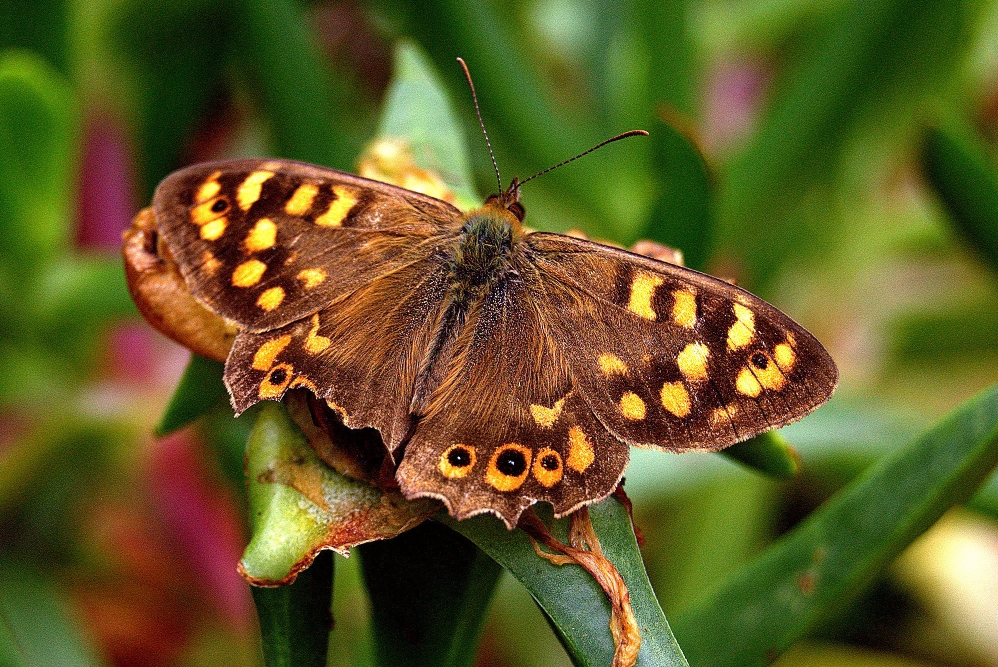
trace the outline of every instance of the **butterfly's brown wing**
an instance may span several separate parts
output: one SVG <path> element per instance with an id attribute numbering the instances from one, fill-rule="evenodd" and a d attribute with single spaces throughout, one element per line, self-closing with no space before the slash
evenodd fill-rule
<path id="1" fill-rule="evenodd" d="M 237 160 L 197 165 L 170 175 L 158 188 L 153 202 L 160 235 L 197 299 L 241 327 L 226 364 L 225 380 L 238 413 L 261 399 L 279 399 L 288 388 L 307 387 L 337 406 L 349 426 L 378 426 L 389 445 L 397 445 L 404 435 L 414 367 L 425 353 L 423 346 L 443 300 L 446 271 L 443 251 L 461 225 L 461 213 L 447 203 L 409 191 L 332 170 L 285 160 Z"/>
<path id="2" fill-rule="evenodd" d="M 158 187 L 153 202 L 159 232 L 195 296 L 216 312 L 248 331 L 267 331 L 306 318 L 327 305 L 382 277 L 429 256 L 438 237 L 454 233 L 462 214 L 447 203 L 403 189 L 325 168 L 284 160 L 248 159 L 199 164 L 171 174 Z"/>
<path id="3" fill-rule="evenodd" d="M 527 238 L 555 320 L 552 334 L 567 349 L 571 349 L 570 370 L 582 396 L 600 420 L 615 436 L 631 444 L 677 451 L 691 448 L 715 450 L 799 419 L 827 400 L 837 384 L 837 367 L 813 335 L 771 305 L 741 289 L 700 273 L 587 241 L 539 232 Z"/>
<path id="4" fill-rule="evenodd" d="M 551 332 L 552 321 L 542 289 L 529 267 L 523 262 L 509 279 L 503 281 L 467 315 L 467 325 L 449 346 L 444 382 L 434 394 L 408 443 L 396 477 L 408 497 L 427 496 L 443 499 L 453 516 L 460 519 L 483 512 L 495 513 L 512 528 L 523 509 L 538 501 L 550 502 L 559 516 L 613 492 L 628 461 L 628 447 L 604 429 L 574 386 L 568 362 L 573 350 L 563 347 Z"/>
<path id="5" fill-rule="evenodd" d="M 448 286 L 448 267 L 442 255 L 433 254 L 424 259 L 380 277 L 311 316 L 275 330 L 259 333 L 245 332 L 238 334 L 226 364 L 225 380 L 238 413 L 262 399 L 280 399 L 289 388 L 304 387 L 326 401 L 339 413 L 344 423 L 351 428 L 373 427 L 379 429 L 389 450 L 394 450 L 407 434 L 410 424 L 409 412 L 412 389 L 422 359 L 426 356 Z"/>

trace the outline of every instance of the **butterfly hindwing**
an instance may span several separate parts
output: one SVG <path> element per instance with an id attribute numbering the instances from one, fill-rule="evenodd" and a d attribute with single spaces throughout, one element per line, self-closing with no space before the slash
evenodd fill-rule
<path id="1" fill-rule="evenodd" d="M 403 189 L 336 171 L 290 161 L 255 159 L 200 164 L 174 173 L 159 185 L 153 202 L 159 231 L 192 290 L 209 308 L 251 332 L 278 328 L 305 317 L 377 278 L 429 255 L 438 236 L 452 234 L 460 224 L 461 212 L 444 202 Z"/>
<path id="2" fill-rule="evenodd" d="M 517 278 L 504 281 L 469 312 L 462 332 L 456 335 L 446 359 L 447 375 L 432 397 L 408 444 L 396 478 L 408 497 L 429 496 L 444 500 L 453 516 L 461 518 L 484 512 L 495 513 L 512 528 L 523 509 L 538 501 L 550 502 L 559 517 L 614 491 L 628 460 L 628 446 L 610 435 L 574 387 L 567 358 L 571 351 L 561 348 L 548 334 L 550 325 L 539 286 L 525 266 Z"/>
<path id="3" fill-rule="evenodd" d="M 737 287 L 700 273 L 579 239 L 547 234 L 532 234 L 527 240 L 533 251 L 534 263 L 544 282 L 559 342 L 573 350 L 571 370 L 581 392 L 602 423 L 615 435 L 628 443 L 677 451 L 690 448 L 717 449 L 800 418 L 828 399 L 837 381 L 837 371 L 826 351 L 808 332 L 769 304 Z"/>
<path id="4" fill-rule="evenodd" d="M 241 332 L 237 337 L 226 365 L 225 380 L 238 413 L 262 399 L 280 399 L 289 388 L 304 387 L 329 403 L 349 428 L 377 427 L 390 451 L 397 447 L 409 430 L 410 420 L 410 397 L 420 363 L 430 346 L 434 323 L 439 317 L 447 287 L 447 265 L 437 254 L 377 279 L 309 317 L 275 330 L 261 333 Z"/>

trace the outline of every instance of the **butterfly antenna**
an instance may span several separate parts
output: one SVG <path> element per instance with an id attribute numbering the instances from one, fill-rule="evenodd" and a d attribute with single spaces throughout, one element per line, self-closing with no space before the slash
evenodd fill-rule
<path id="1" fill-rule="evenodd" d="M 497 178 L 499 194 L 503 192 L 502 183 L 499 170 L 497 164 L 481 115 L 474 85 L 468 68 L 465 62 L 462 58 L 458 57 L 457 60 L 464 72 L 470 88 L 476 113 L 484 136 Z"/>
<path id="2" fill-rule="evenodd" d="M 520 182 L 521 185 L 539 176 L 565 165 L 586 155 L 608 144 L 633 136 L 648 136 L 649 132 L 642 130 L 631 130 L 610 138 L 575 156 L 562 162 L 541 171 Z"/>

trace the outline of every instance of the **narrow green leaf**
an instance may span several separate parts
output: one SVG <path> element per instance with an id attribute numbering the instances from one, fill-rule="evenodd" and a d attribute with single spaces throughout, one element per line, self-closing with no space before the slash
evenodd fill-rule
<path id="1" fill-rule="evenodd" d="M 657 120 L 650 128 L 653 150 L 652 160 L 657 179 L 658 196 L 645 233 L 652 239 L 682 251 L 685 265 L 695 269 L 703 270 L 710 256 L 714 227 L 713 191 L 709 169 L 702 154 L 690 137 L 670 123 Z"/>
<path id="2" fill-rule="evenodd" d="M 503 568 L 465 538 L 446 527 L 431 521 L 389 540 L 358 546 L 364 577 L 372 605 L 376 654 L 380 667 L 406 666 L 411 667 L 463 667 L 473 664 L 483 617 Z"/>
<path id="3" fill-rule="evenodd" d="M 674 619 L 676 632 L 692 664 L 715 667 L 765 665 L 858 595 L 878 572 L 950 507 L 969 498 L 998 462 L 998 385 L 994 385 L 963 405 L 914 442 L 891 453 L 843 489 L 804 522 L 752 562 L 738 571 L 703 601 Z"/>
<path id="4" fill-rule="evenodd" d="M 264 109 L 273 133 L 273 148 L 279 156 L 351 171 L 368 129 L 362 119 L 370 117 L 371 106 L 351 84 L 348 76 L 331 72 L 303 4 L 294 0 L 241 0 L 237 3 L 238 11 L 228 14 L 224 33 L 237 26 L 233 49 L 243 73 L 250 78 L 251 92 Z"/>
<path id="5" fill-rule="evenodd" d="M 787 478 L 795 476 L 800 468 L 799 458 L 796 452 L 784 438 L 776 431 L 768 431 L 745 441 L 736 444 L 722 451 L 722 454 L 745 465 L 777 478 Z"/>
<path id="6" fill-rule="evenodd" d="M 610 608 L 604 593 L 592 577 L 579 567 L 573 565 L 555 566 L 536 554 L 527 535 L 521 530 L 508 531 L 498 520 L 488 516 L 480 516 L 458 522 L 446 517 L 443 521 L 469 539 L 504 567 L 524 585 L 547 616 L 574 664 L 578 666 L 601 666 L 610 665 L 614 649 L 612 636 L 609 630 Z M 615 565 L 627 585 L 642 637 L 637 666 L 662 667 L 687 664 L 651 587 L 633 531 L 628 511 L 621 502 L 612 497 L 590 507 L 591 520 L 600 539 L 604 554 Z M 562 541 L 567 541 L 567 520 L 556 522 L 553 534 Z"/>
<path id="7" fill-rule="evenodd" d="M 782 77 L 769 108 L 750 144 L 729 164 L 719 199 L 718 247 L 740 259 L 740 282 L 753 289 L 765 288 L 783 262 L 790 258 L 801 262 L 805 253 L 819 254 L 830 247 L 835 229 L 825 216 L 816 215 L 813 204 L 802 218 L 788 216 L 788 211 L 816 191 L 817 184 L 830 182 L 839 153 L 857 122 L 890 103 L 890 118 L 907 118 L 903 111 L 914 107 L 924 95 L 947 83 L 946 75 L 970 39 L 979 4 L 968 0 L 870 0 L 840 4 L 828 25 L 807 44 Z"/>
<path id="8" fill-rule="evenodd" d="M 206 414 L 222 401 L 228 398 L 228 393 L 222 380 L 224 369 L 224 364 L 192 353 L 190 359 L 166 410 L 155 430 L 156 436 L 163 436 L 184 427 Z"/>
<path id="9" fill-rule="evenodd" d="M 454 60 L 458 55 L 465 59 L 474 78 L 481 109 L 501 170 L 507 180 L 513 172 L 523 177 L 553 165 L 625 128 L 609 128 L 594 122 L 592 110 L 558 104 L 543 81 L 522 39 L 516 38 L 514 20 L 496 0 L 481 0 L 471 3 L 460 0 L 435 0 L 418 4 L 384 1 L 402 19 L 406 29 L 430 54 L 456 100 L 465 100 L 467 105 L 460 108 L 470 122 L 475 123 L 466 80 Z M 641 164 L 648 148 L 636 139 L 602 150 L 599 158 L 551 172 L 531 185 L 532 197 L 540 198 L 542 191 L 573 213 L 568 224 L 622 242 L 635 241 L 645 220 L 635 216 L 631 201 L 637 191 L 648 185 L 635 166 Z M 492 166 L 485 160 L 484 139 L 475 147 L 476 164 Z M 537 228 L 548 228 L 552 221 L 528 217 Z M 485 182 L 495 183 L 490 175 Z"/>
<path id="10" fill-rule="evenodd" d="M 387 92 L 378 132 L 380 138 L 403 138 L 408 142 L 416 162 L 421 168 L 434 172 L 450 187 L 465 206 L 478 206 L 481 200 L 474 191 L 463 131 L 453 113 L 447 92 L 427 56 L 413 43 L 402 41 L 396 46 L 394 73 Z"/>
<path id="11" fill-rule="evenodd" d="M 922 164 L 929 181 L 940 197 L 952 221 L 963 238 L 994 270 L 998 271 L 998 178 L 995 165 L 989 157 L 987 148 L 970 128 L 950 124 L 944 127 L 930 127 L 926 132 L 922 148 Z"/>
<path id="12" fill-rule="evenodd" d="M 68 238 L 78 134 L 78 111 L 69 84 L 45 62 L 33 54 L 18 52 L 7 52 L 0 55 L 0 255 L 6 264 L 21 267 L 21 275 L 33 275 L 33 267 L 64 249 Z M 21 290 L 25 287 L 23 279 L 10 282 L 10 288 Z"/>
<path id="13" fill-rule="evenodd" d="M 21 0 L 0 0 L 0 16 L 4 17 L 0 24 L 0 49 L 18 48 L 32 51 L 40 54 L 62 72 L 66 74 L 68 15 L 67 8 L 70 0 L 34 0 L 28 3 Z"/>
<path id="14" fill-rule="evenodd" d="M 143 160 L 141 200 L 148 201 L 159 181 L 181 164 L 190 149 L 200 123 L 210 114 L 211 106 L 226 87 L 225 55 L 235 37 L 232 26 L 234 17 L 239 15 L 231 4 L 212 0 L 186 0 L 165 3 L 152 0 L 135 0 L 108 11 L 107 20 L 85 28 L 92 31 L 107 29 L 107 45 L 97 44 L 89 47 L 95 49 L 106 48 L 118 55 L 128 75 L 119 83 L 117 69 L 110 75 L 118 87 L 118 93 L 133 103 L 123 111 L 132 115 L 139 149 L 135 153 Z M 88 15 L 82 21 L 92 20 Z"/>
<path id="15" fill-rule="evenodd" d="M 332 552 L 322 552 L 315 559 L 311 566 L 290 585 L 273 588 L 251 587 L 260 623 L 264 654 L 267 667 L 325 667 L 327 662 L 328 638 L 333 622 L 331 610 L 333 587 L 334 561 Z"/>
<path id="16" fill-rule="evenodd" d="M 38 575 L 36 569 L 0 561 L 0 664 L 4 667 L 97 667 L 100 663 L 68 612 L 68 605 L 53 584 Z"/>

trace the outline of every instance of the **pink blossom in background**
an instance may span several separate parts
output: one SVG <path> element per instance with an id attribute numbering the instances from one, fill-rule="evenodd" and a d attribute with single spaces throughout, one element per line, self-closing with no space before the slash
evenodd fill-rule
<path id="1" fill-rule="evenodd" d="M 127 321 L 114 326 L 109 333 L 108 346 L 107 372 L 110 380 L 129 385 L 141 385 L 148 388 L 170 393 L 177 385 L 190 357 L 189 351 L 160 334 L 143 321 Z"/>
<path id="2" fill-rule="evenodd" d="M 768 72 L 762 63 L 749 56 L 720 61 L 714 65 L 706 80 L 704 105 L 704 140 L 709 153 L 722 154 L 730 151 L 754 129 L 768 83 Z"/>
<path id="3" fill-rule="evenodd" d="M 122 232 L 126 229 L 136 211 L 134 200 L 130 151 L 126 134 L 120 122 L 107 113 L 94 112 L 90 114 L 85 123 L 79 188 L 76 239 L 79 248 L 107 250 L 120 248 Z"/>
<path id="4" fill-rule="evenodd" d="M 148 495 L 168 533 L 167 537 L 190 569 L 190 579 L 201 583 L 203 596 L 219 610 L 236 629 L 245 630 L 251 627 L 253 610 L 248 583 L 235 570 L 245 544 L 241 523 L 232 499 L 224 493 L 224 487 L 206 465 L 198 444 L 185 429 L 156 441 L 150 455 L 148 482 Z"/>

